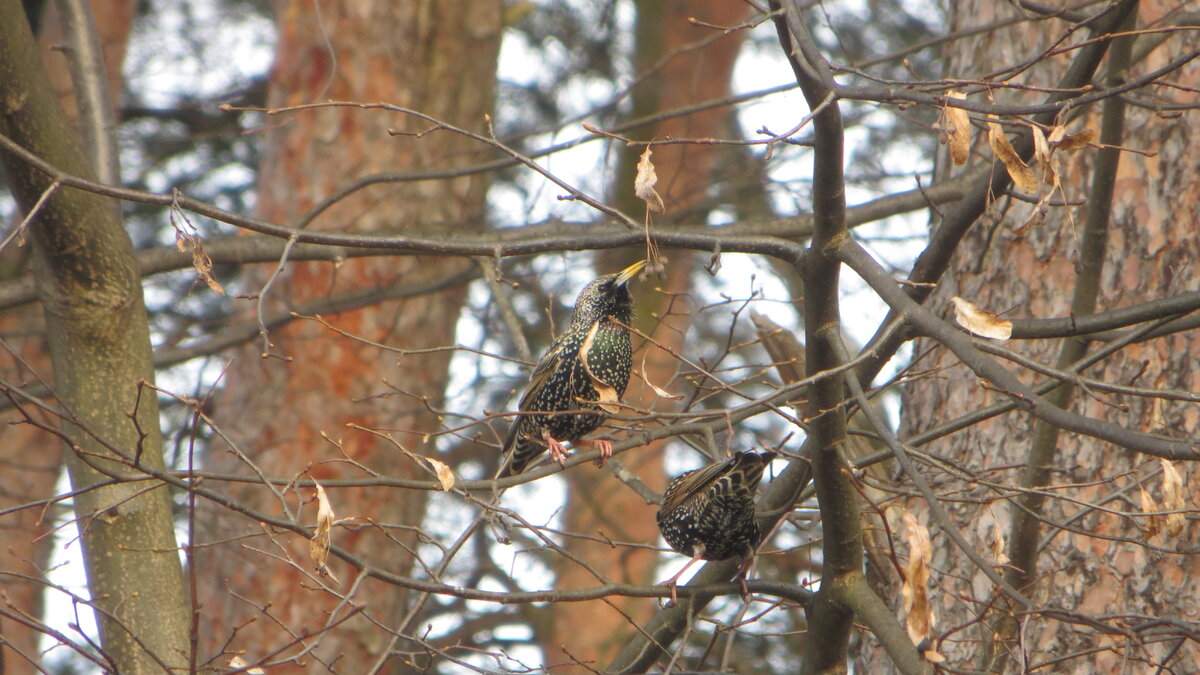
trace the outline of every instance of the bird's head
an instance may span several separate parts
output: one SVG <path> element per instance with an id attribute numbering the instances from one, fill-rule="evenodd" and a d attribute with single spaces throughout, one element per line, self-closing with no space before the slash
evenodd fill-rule
<path id="1" fill-rule="evenodd" d="M 591 282 L 582 290 L 577 298 L 572 319 L 572 325 L 579 327 L 589 326 L 597 320 L 605 316 L 614 316 L 620 321 L 627 324 L 632 320 L 632 297 L 628 287 L 629 282 L 645 267 L 647 261 L 641 260 L 617 273 L 603 275 Z"/>

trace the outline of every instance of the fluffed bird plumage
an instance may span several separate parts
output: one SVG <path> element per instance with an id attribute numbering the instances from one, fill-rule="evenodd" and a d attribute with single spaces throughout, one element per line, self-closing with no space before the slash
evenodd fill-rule
<path id="1" fill-rule="evenodd" d="M 762 537 L 754 515 L 755 506 L 754 497 L 766 466 L 775 458 L 776 453 L 737 452 L 729 458 L 680 475 L 669 484 L 656 519 L 666 542 L 675 550 L 696 559 L 713 561 L 752 556 Z"/>
<path id="2" fill-rule="evenodd" d="M 632 350 L 629 327 L 633 319 L 632 297 L 627 285 L 645 265 L 646 261 L 640 261 L 617 273 L 604 275 L 587 284 L 577 298 L 570 323 L 538 362 L 517 407 L 521 414 L 512 426 L 502 449 L 509 460 L 499 477 L 521 473 L 535 458 L 563 441 L 577 441 L 600 426 L 625 392 L 632 369 Z M 601 444 L 602 459 L 606 448 L 611 454 L 611 444 Z M 553 454 L 561 460 L 561 449 Z"/>

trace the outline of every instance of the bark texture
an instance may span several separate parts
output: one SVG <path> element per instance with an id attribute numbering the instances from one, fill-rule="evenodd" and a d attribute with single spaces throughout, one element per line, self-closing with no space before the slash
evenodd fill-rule
<path id="1" fill-rule="evenodd" d="M 1010 615 L 987 578 L 934 528 L 933 600 L 948 666 L 1024 673 L 1041 666 L 1060 673 L 1150 672 L 1165 664 L 1170 672 L 1196 673 L 1200 652 L 1194 640 L 1146 638 L 1140 645 L 1120 632 L 1152 617 L 1194 620 L 1200 610 L 1198 532 L 1192 521 L 1176 536 L 1151 533 L 1139 497 L 1139 485 L 1164 509 L 1161 462 L 1096 440 L 1063 432 L 1054 437 L 1048 476 L 1053 496 L 1044 501 L 1041 518 L 1019 518 L 1007 488 L 1022 485 L 1036 435 L 1034 418 L 1015 411 L 971 427 L 928 448 L 1001 488 L 986 487 L 943 472 L 928 473 L 953 519 L 978 550 L 1012 557 L 1018 522 L 1038 552 L 1033 569 L 1008 569 L 1006 577 L 1024 590 L 1037 606 L 1057 610 Z M 941 309 L 956 295 L 1012 319 L 1070 316 L 1082 267 L 1097 261 L 1081 251 L 1082 230 L 1091 210 L 1112 208 L 1107 243 L 1101 254 L 1096 312 L 1113 309 L 1195 288 L 1198 274 L 1194 259 L 1200 247 L 1200 172 L 1194 115 L 1161 116 L 1140 107 L 1127 106 L 1122 146 L 1142 151 L 1121 153 L 1111 204 L 1101 201 L 1091 181 L 1101 154 L 1091 147 L 1063 157 L 1063 198 L 1083 201 L 1082 207 L 1051 207 L 1044 221 L 1022 230 L 1032 206 L 1001 198 L 969 232 L 929 305 Z M 909 436 L 1006 397 L 986 388 L 946 350 L 937 347 L 918 367 L 938 372 L 905 388 L 901 436 Z M 1127 347 L 1084 373 L 1107 382 L 1195 392 L 1200 384 L 1200 335 L 1193 330 Z M 1068 401 L 1073 411 L 1137 430 L 1194 439 L 1200 426 L 1200 410 L 1195 403 L 1077 391 Z M 946 77 L 968 79 L 1042 53 L 1068 26 L 1064 21 L 1050 20 L 990 32 L 954 43 Z M 951 5 L 949 32 L 1017 17 L 1022 10 L 1003 2 L 972 0 Z M 1195 46 L 1193 40 L 1169 39 L 1116 76 L 1127 79 L 1156 70 Z M 1190 68 L 1171 76 L 1182 88 L 1162 87 L 1144 91 L 1166 103 L 1193 102 L 1200 71 Z M 1021 74 L 1018 83 L 1053 87 L 1071 56 L 1069 51 Z M 1061 341 L 1008 342 L 1007 347 L 1042 364 L 1053 364 L 1060 353 Z M 858 654 L 863 672 L 892 672 L 883 654 L 866 643 Z M 1141 4 L 1138 27 L 1157 25 L 1176 5 L 1150 2 Z M 1038 94 L 998 90 L 997 102 L 1035 102 Z M 1100 128 L 1100 105 L 1067 129 Z M 1187 486 L 1200 479 L 1196 466 L 1176 464 Z M 1044 382 L 1043 377 L 1009 365 L 1027 383 Z M 986 138 L 975 141 L 975 152 L 988 156 Z M 922 515 L 927 511 L 919 499 L 906 506 Z M 920 353 L 932 343 L 920 340 L 914 352 Z M 1186 489 L 1188 510 L 1198 506 Z"/>
<path id="2" fill-rule="evenodd" d="M 156 396 L 139 388 L 141 381 L 153 383 L 148 324 L 131 243 L 110 200 L 73 190 L 59 190 L 49 197 L 31 223 L 32 265 L 43 310 L 54 374 L 53 389 L 66 412 L 60 430 L 72 448 L 67 457 L 78 517 L 90 592 L 98 607 L 103 652 L 120 673 L 160 672 L 165 666 L 185 664 L 188 651 L 187 609 L 167 489 L 144 483 L 124 483 L 95 488 L 111 474 L 129 474 L 130 461 L 157 468 L 164 466 Z M 0 105 L 0 131 L 50 163 L 74 175 L 89 177 L 93 173 L 44 71 L 20 3 L 8 0 L 0 5 L 0 80 L 4 97 Z M 5 166 L 21 207 L 28 212 L 52 185 L 48 177 L 5 154 Z"/>
<path id="3" fill-rule="evenodd" d="M 62 467 L 61 444 L 34 427 L 9 425 L 21 415 L 8 412 L 0 417 L 0 511 L 19 505 L 32 503 L 52 495 Z M 56 513 L 28 507 L 0 519 L 0 569 L 38 578 L 49 565 L 53 537 L 48 534 Z M 0 331 L 16 357 L 0 371 L 9 382 L 24 384 L 36 378 L 52 381 L 53 373 L 46 344 L 45 325 L 40 307 L 31 305 L 13 310 L 0 319 Z M 111 91 L 120 91 L 121 69 L 135 3 L 130 0 L 95 0 L 92 5 L 104 49 Z M 62 44 L 63 36 L 54 3 L 47 3 L 38 36 L 38 51 L 67 117 L 74 122 L 76 114 L 69 69 L 61 51 L 52 51 L 52 46 Z M 0 632 L 5 636 L 0 645 L 0 667 L 21 668 L 37 655 L 40 632 L 21 622 L 0 619 Z M 0 590 L 9 603 L 36 618 L 43 618 L 43 585 L 22 577 L 0 575 Z M 0 252 L 0 280 L 16 279 L 27 273 L 29 247 L 10 246 Z M 53 421 L 42 414 L 41 421 L 50 425 Z"/>
<path id="4" fill-rule="evenodd" d="M 227 393 L 217 413 L 217 420 L 251 462 L 271 476 L 360 477 L 367 470 L 390 476 L 425 476 L 425 469 L 380 436 L 347 426 L 353 424 L 387 433 L 399 444 L 417 454 L 436 455 L 437 432 L 444 427 L 438 415 L 447 378 L 448 351 L 401 356 L 354 339 L 413 350 L 452 345 L 465 288 L 324 316 L 331 326 L 304 320 L 270 334 L 270 346 L 244 350 L 230 368 Z M 324 4 L 282 3 L 278 11 L 279 42 L 268 95 L 272 107 L 327 101 L 387 102 L 409 107 L 454 124 L 481 131 L 493 103 L 502 3 L 494 0 L 461 3 L 376 1 Z M 401 232 L 408 228 L 457 230 L 483 228 L 486 179 L 477 175 L 443 181 L 378 184 L 353 193 L 308 223 L 301 220 L 315 205 L 359 177 L 378 172 L 444 169 L 482 161 L 481 145 L 444 131 L 416 137 L 431 124 L 387 112 L 331 107 L 270 116 L 265 120 L 264 155 L 259 184 L 259 215 L 276 222 L 342 231 Z M 334 668 L 339 672 L 366 672 L 385 661 L 387 649 L 424 653 L 388 631 L 423 633 L 424 626 L 400 626 L 412 601 L 403 590 L 368 581 L 356 586 L 343 605 L 335 594 L 350 592 L 357 571 L 336 562 L 330 566 L 342 583 L 325 580 L 327 591 L 312 578 L 307 541 L 294 535 L 277 536 L 231 511 L 206 514 L 207 542 L 227 542 L 211 549 L 204 569 L 206 645 L 210 652 L 247 651 L 247 661 L 281 660 L 312 647 L 293 669 Z M 403 574 L 412 570 L 426 503 L 425 493 L 377 489 L 329 490 L 337 518 L 355 517 L 359 527 L 334 530 L 335 542 L 383 569 Z M 345 290 L 440 279 L 470 263 L 446 258 L 404 257 L 387 259 L 291 264 L 266 292 L 265 303 L 272 309 Z M 282 505 L 263 485 L 229 490 L 239 502 L 280 516 Z M 310 527 L 316 520 L 310 490 L 283 499 Z M 210 459 L 214 467 L 249 473 L 248 463 L 217 446 Z M 241 293 L 263 294 L 268 269 L 245 280 Z M 325 635 L 323 630 L 356 609 L 363 612 Z M 398 671 L 416 657 L 396 656 L 387 663 Z"/>

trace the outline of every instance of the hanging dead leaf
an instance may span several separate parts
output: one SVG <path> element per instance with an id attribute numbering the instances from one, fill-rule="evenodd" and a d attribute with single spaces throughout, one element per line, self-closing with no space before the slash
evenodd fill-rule
<path id="1" fill-rule="evenodd" d="M 193 266 L 199 275 L 214 292 L 224 295 L 225 291 L 221 285 L 211 274 L 213 265 L 211 259 L 203 249 L 202 240 L 197 229 L 177 203 L 173 203 L 169 211 L 169 221 L 175 232 L 175 242 L 177 248 L 181 253 L 191 249 Z M 180 196 L 176 190 L 176 197 Z"/>
<path id="2" fill-rule="evenodd" d="M 619 403 L 619 397 L 614 387 L 597 377 L 590 368 L 588 356 L 601 323 L 597 321 L 592 326 L 585 338 L 580 350 L 580 358 L 584 365 L 584 369 L 598 394 L 596 402 L 602 410 L 611 414 L 616 414 L 621 409 L 615 404 Z"/>
<path id="3" fill-rule="evenodd" d="M 1160 459 L 1163 470 L 1163 507 L 1167 512 L 1165 529 L 1166 535 L 1173 538 L 1180 536 L 1187 524 L 1186 518 L 1183 512 L 1186 508 L 1181 475 L 1175 467 L 1173 462 L 1166 459 Z"/>
<path id="4" fill-rule="evenodd" d="M 942 127 L 947 135 L 951 159 L 955 165 L 964 165 L 969 158 L 970 142 L 970 124 L 968 115 L 966 110 L 948 105 L 944 105 L 943 110 L 943 120 Z M 966 98 L 965 92 L 947 91 L 947 97 L 961 100 Z"/>
<path id="5" fill-rule="evenodd" d="M 192 251 L 193 267 L 211 290 L 218 294 L 225 295 L 225 291 L 223 287 L 215 278 L 212 274 L 213 264 L 211 259 L 201 246 L 199 238 L 195 238 L 195 245 Z"/>
<path id="6" fill-rule="evenodd" d="M 1006 552 L 1006 540 L 999 524 L 997 523 L 993 525 L 993 555 L 997 565 L 1003 566 L 1008 564 L 1010 560 Z"/>
<path id="7" fill-rule="evenodd" d="M 978 308 L 965 299 L 956 296 L 951 298 L 955 308 L 955 319 L 963 328 L 972 333 L 979 336 L 1003 341 L 1010 339 L 1012 332 L 1012 322 L 1001 319 L 995 314 Z"/>
<path id="8" fill-rule="evenodd" d="M 310 541 L 310 556 L 314 563 L 317 573 L 323 576 L 327 576 L 337 581 L 337 577 L 329 570 L 326 564 L 331 543 L 331 530 L 335 520 L 334 512 L 324 488 L 314 479 L 314 484 L 317 494 L 318 509 L 316 530 Z"/>
<path id="9" fill-rule="evenodd" d="M 905 528 L 905 540 L 909 550 L 909 557 L 905 570 L 902 594 L 908 635 L 926 660 L 933 662 L 942 662 L 945 658 L 932 646 L 931 635 L 936 617 L 929 600 L 927 591 L 930 572 L 929 564 L 932 557 L 932 549 L 928 529 L 917 521 L 911 512 L 906 510 L 902 517 Z"/>
<path id="10" fill-rule="evenodd" d="M 1096 133 L 1093 129 L 1085 129 L 1078 133 L 1070 135 L 1063 135 L 1058 141 L 1050 140 L 1058 150 L 1069 151 L 1084 147 L 1092 143 L 1095 139 Z"/>
<path id="11" fill-rule="evenodd" d="M 454 485 L 456 481 L 455 475 L 449 466 L 442 461 L 426 456 L 422 457 L 429 463 L 434 470 L 441 485 L 444 491 L 450 490 Z"/>
<path id="12" fill-rule="evenodd" d="M 1035 157 L 1039 163 L 1048 160 L 1050 155 L 1050 146 L 1043 131 L 1035 124 L 1032 128 L 1032 133 L 1034 141 L 1035 153 Z"/>
<path id="13" fill-rule="evenodd" d="M 1017 188 L 1028 194 L 1036 194 L 1038 186 L 1037 180 L 1033 171 L 1019 156 L 1005 135 L 1002 126 L 997 122 L 989 121 L 989 144 L 998 159 L 1002 162 Z"/>
<path id="14" fill-rule="evenodd" d="M 249 675 L 265 675 L 265 670 L 259 667 L 247 668 L 248 664 L 239 655 L 233 655 L 229 661 L 229 667 L 236 670 L 241 669 L 246 669 L 243 671 Z"/>
<path id="15" fill-rule="evenodd" d="M 651 382 L 646 374 L 646 357 L 644 354 L 642 366 L 639 373 L 644 383 L 653 390 L 657 397 L 672 400 L 680 400 L 685 397 L 682 395 L 674 395 L 667 391 L 657 386 Z"/>
<path id="16" fill-rule="evenodd" d="M 1153 498 L 1145 488 L 1139 486 L 1140 493 L 1141 509 L 1143 513 L 1149 514 L 1145 519 L 1145 523 L 1142 529 L 1147 538 L 1155 536 L 1160 530 L 1160 523 L 1161 517 L 1153 514 L 1159 510 L 1158 505 L 1154 502 Z"/>
<path id="17" fill-rule="evenodd" d="M 651 159 L 652 149 L 648 146 L 641 156 L 637 166 L 634 188 L 636 196 L 646 202 L 648 209 L 658 213 L 665 213 L 665 205 L 662 198 L 655 190 L 657 179 L 655 168 Z"/>

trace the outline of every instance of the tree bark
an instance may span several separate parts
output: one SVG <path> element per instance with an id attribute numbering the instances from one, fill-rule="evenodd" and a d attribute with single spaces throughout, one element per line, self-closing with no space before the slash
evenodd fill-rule
<path id="1" fill-rule="evenodd" d="M 0 417 L 5 429 L 0 447 L 0 510 L 34 502 L 52 496 L 62 465 L 61 447 L 40 430 L 29 426 L 9 426 L 21 416 L 11 412 Z M 36 577 L 48 568 L 54 538 L 48 532 L 55 518 L 37 506 L 11 513 L 0 528 L 0 567 Z M 11 370 L 3 369 L 7 381 L 23 383 L 37 376 L 49 382 L 53 377 L 41 308 L 32 304 L 0 317 L 0 331 L 17 357 Z M 122 64 L 135 4 L 132 0 L 94 0 L 93 7 L 104 52 L 110 90 L 120 92 Z M 48 3 L 38 31 L 38 50 L 66 114 L 73 122 L 77 117 L 69 70 L 62 52 L 51 48 L 63 43 L 63 32 L 54 3 Z M 11 668 L 37 657 L 41 632 L 21 622 L 0 619 L 0 632 L 5 636 L 0 646 L 0 671 L 7 664 Z M 43 611 L 43 585 L 23 578 L 0 576 L 0 589 L 14 606 L 41 620 Z M 10 246 L 0 252 L 0 279 L 15 279 L 27 273 L 29 247 Z M 53 422 L 43 416 L 42 422 Z"/>
<path id="2" fill-rule="evenodd" d="M 33 253 L 32 264 L 42 302 L 58 400 L 65 410 L 60 432 L 73 448 L 67 457 L 75 500 L 90 591 L 97 606 L 103 652 L 120 673 L 160 672 L 164 666 L 186 664 L 188 649 L 188 614 L 167 489 L 136 482 L 94 487 L 113 474 L 131 476 L 130 461 L 162 469 L 162 445 L 156 396 L 140 384 L 153 382 L 149 330 L 131 243 L 110 200 L 65 188 L 51 193 L 30 225 Z M 0 7 L 0 77 L 5 94 L 0 114 L 0 131 L 58 167 L 81 177 L 93 174 L 44 72 L 20 2 L 5 0 Z M 27 214 L 52 187 L 49 178 L 6 154 L 5 165 L 22 208 Z"/>
<path id="3" fill-rule="evenodd" d="M 1023 612 L 1008 603 L 976 567 L 934 530 L 933 578 L 941 650 L 951 666 L 1012 673 L 1044 666 L 1061 673 L 1119 672 L 1124 668 L 1193 672 L 1200 654 L 1194 641 L 1183 639 L 1128 640 L 1120 631 L 1139 622 L 1133 617 L 1112 631 L 1096 629 L 1113 616 L 1175 618 L 1194 617 L 1197 600 L 1197 556 L 1172 554 L 1196 549 L 1194 523 L 1175 536 L 1149 533 L 1148 518 L 1122 517 L 1117 511 L 1139 513 L 1139 485 L 1164 509 L 1160 463 L 1088 437 L 1059 432 L 1023 413 L 1013 412 L 973 426 L 936 444 L 936 453 L 1000 485 L 1026 488 L 1051 485 L 1050 497 L 964 484 L 957 475 L 930 474 L 936 491 L 956 497 L 944 503 L 955 523 L 979 551 L 990 551 L 1009 582 L 1027 594 L 1037 607 L 1053 607 L 1062 613 Z M 1090 147 L 1062 156 L 1063 198 L 1085 202 L 1082 207 L 1051 207 L 1044 220 L 1022 230 L 1032 210 L 1029 204 L 1001 198 L 964 238 L 951 267 L 927 304 L 941 309 L 956 295 L 1008 318 L 1044 318 L 1086 314 L 1093 294 L 1095 312 L 1124 307 L 1196 287 L 1197 269 L 1190 262 L 1198 243 L 1193 217 L 1200 186 L 1192 119 L 1157 115 L 1143 108 L 1126 106 L 1124 126 L 1099 119 L 1111 101 L 1089 109 L 1086 116 L 1067 125 L 1070 133 L 1089 127 L 1109 135 L 1102 142 L 1139 151 L 1104 153 Z M 986 388 L 946 350 L 937 348 L 918 367 L 939 376 L 918 380 L 905 389 L 901 436 L 909 436 L 1006 397 Z M 1193 331 L 1130 345 L 1085 373 L 1105 382 L 1194 391 L 1200 369 L 1200 339 Z M 1136 430 L 1194 439 L 1200 420 L 1194 404 L 1151 398 L 1069 392 L 1064 386 L 1050 396 L 1071 410 Z M 1052 20 L 1018 24 L 954 43 L 946 77 L 968 79 L 1029 58 L 1061 35 L 1068 23 Z M 951 5 L 951 32 L 1015 17 L 1023 10 L 1002 2 L 975 0 Z M 1026 341 L 1005 346 L 1042 364 L 1068 365 L 1079 353 L 1096 351 L 1096 343 L 1065 349 L 1060 341 Z M 1128 70 L 1102 71 L 1105 76 L 1127 80 L 1160 67 L 1194 47 L 1188 40 L 1168 39 Z M 1071 52 L 1036 65 L 1017 79 L 1023 85 L 1054 86 Z M 1139 27 L 1167 20 L 1174 4 L 1142 2 Z M 1088 252 L 1089 230 L 1096 210 L 1108 210 L 1107 239 Z M 869 672 L 892 672 L 876 648 L 865 642 L 857 661 Z M 1095 176 L 1117 161 L 1110 201 Z M 1034 94 L 1004 90 L 996 96 L 999 103 L 1035 100 Z M 1195 98 L 1167 86 L 1153 92 L 1169 103 Z M 1194 87 L 1198 78 L 1194 69 L 1171 76 L 1178 85 Z M 1189 486 L 1200 478 L 1196 467 L 1176 464 Z M 1025 383 L 1045 382 L 1045 377 L 1017 370 Z M 925 515 L 922 500 L 909 500 L 906 508 Z M 986 140 L 976 142 L 976 152 L 988 153 Z M 932 345 L 922 339 L 914 354 Z M 1098 620 L 1094 627 L 1072 619 Z M 1104 67 L 1111 67 L 1115 44 Z"/>
<path id="4" fill-rule="evenodd" d="M 426 476 L 426 469 L 379 436 L 347 425 L 379 430 L 415 454 L 435 456 L 450 351 L 402 356 L 344 337 L 310 319 L 270 332 L 270 346 L 243 350 L 231 367 L 216 420 L 252 462 L 270 476 L 362 477 L 351 460 L 387 476 Z M 279 40 L 268 100 L 272 108 L 331 100 L 396 103 L 475 131 L 485 131 L 484 116 L 492 111 L 502 7 L 498 0 L 460 2 L 374 0 L 349 4 L 284 3 L 278 11 Z M 206 643 L 209 651 L 246 652 L 245 661 L 283 661 L 316 643 L 294 669 L 319 663 L 342 672 L 367 672 L 387 660 L 389 669 L 402 670 L 425 650 L 388 631 L 420 635 L 425 626 L 402 625 L 413 600 L 402 590 L 367 580 L 340 609 L 337 594 L 349 591 L 357 571 L 340 564 L 330 564 L 340 583 L 326 579 L 328 592 L 309 577 L 308 542 L 294 535 L 265 537 L 256 524 L 230 511 L 217 511 L 203 516 L 209 543 L 250 535 L 251 541 L 215 545 L 205 555 Z M 259 188 L 259 215 L 275 222 L 295 224 L 319 202 L 357 178 L 377 172 L 448 168 L 482 161 L 481 145 L 446 131 L 429 133 L 429 123 L 391 113 L 333 106 L 267 117 Z M 487 178 L 469 176 L 444 181 L 378 184 L 352 194 L 304 225 L 311 228 L 377 232 L 483 229 Z M 334 540 L 380 568 L 406 575 L 413 567 L 425 511 L 426 493 L 377 489 L 329 490 L 329 497 L 338 518 L 355 517 L 358 527 L 334 529 Z M 344 290 L 439 279 L 470 263 L 452 258 L 404 257 L 339 263 L 293 263 L 267 288 L 268 269 L 247 278 L 242 289 L 275 309 Z M 336 329 L 363 340 L 414 350 L 452 345 L 465 288 L 460 286 L 437 293 L 323 317 Z M 281 505 L 263 485 L 227 490 L 239 503 L 278 514 Z M 286 497 L 305 525 L 316 523 L 311 491 Z M 215 447 L 208 461 L 227 470 L 248 471 L 225 447 Z M 363 613 L 324 635 L 325 627 L 354 609 Z M 388 660 L 388 650 L 413 653 Z"/>

